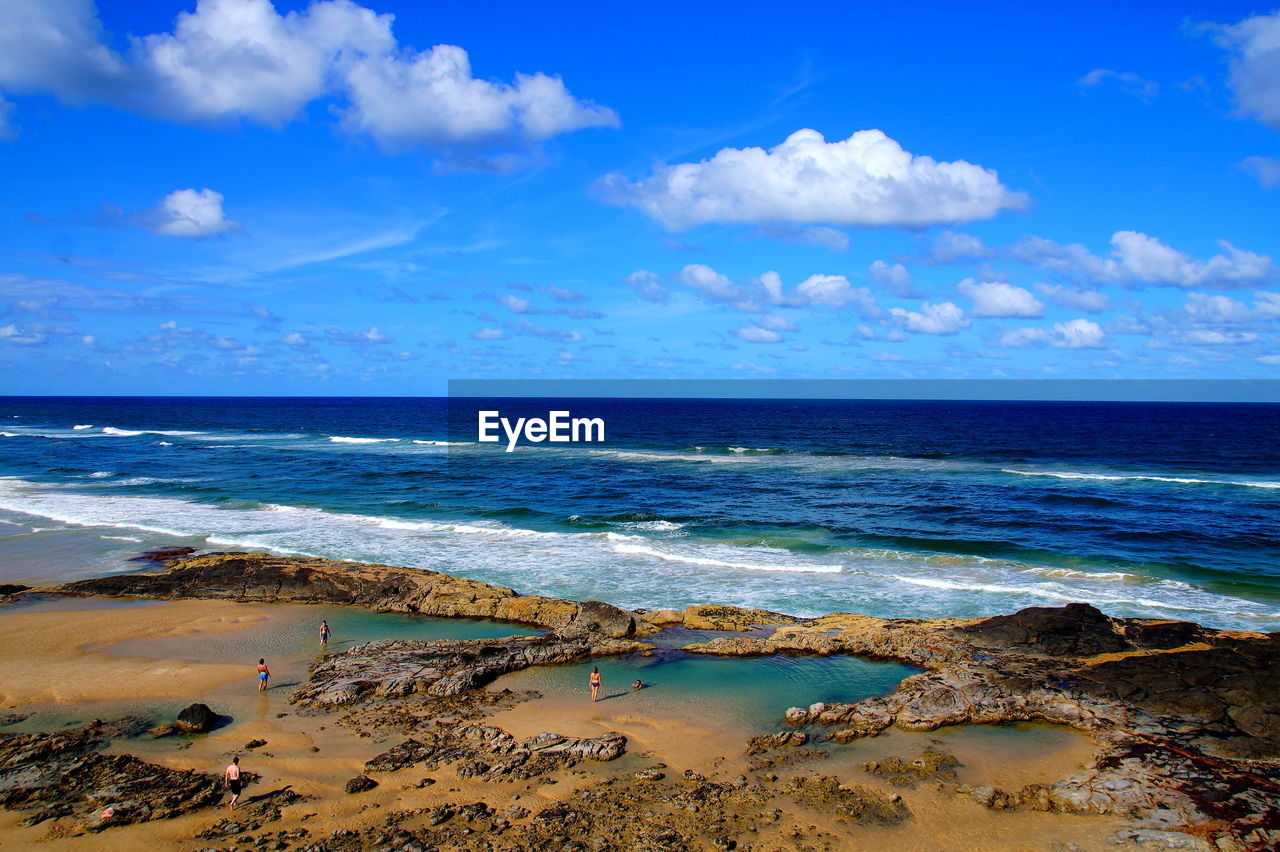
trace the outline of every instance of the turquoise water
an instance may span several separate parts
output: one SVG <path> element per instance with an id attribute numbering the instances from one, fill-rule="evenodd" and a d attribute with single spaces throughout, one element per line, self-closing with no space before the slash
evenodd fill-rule
<path id="1" fill-rule="evenodd" d="M 602 676 L 602 711 L 702 716 L 762 732 L 789 728 L 784 719 L 786 708 L 821 702 L 854 702 L 891 692 L 900 680 L 919 671 L 911 667 L 847 656 L 730 658 L 690 654 L 672 649 L 646 656 L 638 654 L 554 667 L 539 667 L 500 678 L 492 688 L 533 689 L 550 696 L 581 696 L 584 702 L 589 700 L 588 678 L 593 666 L 598 666 Z M 638 679 L 646 685 L 635 691 L 630 685 Z"/>

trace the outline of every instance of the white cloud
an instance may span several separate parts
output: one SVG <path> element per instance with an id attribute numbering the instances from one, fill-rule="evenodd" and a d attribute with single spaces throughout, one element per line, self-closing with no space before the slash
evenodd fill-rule
<path id="1" fill-rule="evenodd" d="M 1049 329 L 1026 327 L 1007 331 L 1000 338 L 999 345 L 1006 347 L 1052 346 L 1058 348 L 1101 348 L 1105 341 L 1105 333 L 1098 324 L 1088 319 L 1079 318 L 1070 321 L 1056 323 Z"/>
<path id="2" fill-rule="evenodd" d="M 1256 299 L 1254 308 L 1257 315 L 1265 319 L 1280 319 L 1280 292 L 1256 291 L 1254 295 Z"/>
<path id="3" fill-rule="evenodd" d="M 963 222 L 989 218 L 1006 209 L 1021 209 L 1029 202 L 1025 195 L 1008 190 L 993 171 L 963 161 L 939 162 L 927 156 L 914 156 L 879 130 L 859 131 L 846 140 L 828 143 L 818 131 L 806 129 L 795 132 L 773 150 L 724 148 L 712 158 L 701 162 L 659 166 L 652 175 L 633 182 L 616 173 L 606 176 L 596 186 L 606 202 L 637 207 L 672 231 L 710 222 L 824 224 L 849 226 L 922 225 Z"/>
<path id="4" fill-rule="evenodd" d="M 1092 313 L 1097 313 L 1107 310 L 1111 307 L 1111 301 L 1108 295 L 1099 291 L 1062 285 L 1046 283 L 1038 283 L 1034 286 L 1042 296 L 1052 303 L 1061 307 L 1065 307 Z"/>
<path id="5" fill-rule="evenodd" d="M 703 264 L 691 264 L 685 266 L 678 275 L 680 282 L 699 292 L 710 301 L 734 303 L 744 301 L 745 297 L 741 290 L 726 276 Z"/>
<path id="6" fill-rule="evenodd" d="M 1254 342 L 1258 339 L 1259 335 L 1253 332 L 1227 331 L 1208 329 L 1192 329 L 1182 334 L 1179 338 L 1182 342 L 1194 345 L 1240 345 Z"/>
<path id="7" fill-rule="evenodd" d="M 99 101 L 186 121 L 248 120 L 277 127 L 297 116 L 311 101 L 331 98 L 346 130 L 367 134 L 386 149 L 420 146 L 449 150 L 507 147 L 522 151 L 551 136 L 589 126 L 616 126 L 618 117 L 607 108 L 573 98 L 559 78 L 542 73 L 516 74 L 512 84 L 473 76 L 468 55 L 461 47 L 443 44 L 422 52 L 398 43 L 392 31 L 394 15 L 377 13 L 348 0 L 318 0 L 302 10 L 280 14 L 269 0 L 198 0 L 194 11 L 179 13 L 171 31 L 134 38 L 125 57 L 106 46 L 92 3 L 87 0 L 0 0 L 0 86 L 11 90 L 49 92 L 70 103 Z M 479 156 L 489 166 L 509 164 L 516 160 Z"/>
<path id="8" fill-rule="evenodd" d="M 666 287 L 661 284 L 656 273 L 641 269 L 634 272 L 625 278 L 624 282 L 634 288 L 644 300 L 656 303 L 665 304 L 669 298 L 669 293 Z"/>
<path id="9" fill-rule="evenodd" d="M 1251 156 L 1243 160 L 1240 165 L 1243 170 L 1254 176 L 1263 188 L 1271 188 L 1280 187 L 1280 158 L 1272 158 L 1260 156 Z"/>
<path id="10" fill-rule="evenodd" d="M 336 328 L 329 328 L 325 330 L 330 343 L 343 346 L 361 346 L 375 344 L 394 343 L 394 338 L 382 332 L 375 326 L 366 330 L 348 333 Z"/>
<path id="11" fill-rule="evenodd" d="M 815 274 L 808 277 L 796 287 L 793 295 L 785 303 L 800 306 L 818 306 L 832 308 L 856 308 L 861 313 L 877 313 L 874 296 L 866 287 L 853 287 L 845 276 L 835 275 Z"/>
<path id="12" fill-rule="evenodd" d="M 477 340 L 491 341 L 496 340 L 502 340 L 507 338 L 506 333 L 499 329 L 486 327 L 473 332 L 470 337 Z"/>
<path id="13" fill-rule="evenodd" d="M 298 332 L 290 332 L 282 336 L 280 342 L 285 345 L 299 347 L 308 345 L 308 342 L 304 336 Z"/>
<path id="14" fill-rule="evenodd" d="M 737 336 L 745 341 L 759 343 L 771 343 L 781 341 L 781 335 L 776 331 L 753 325 L 750 325 L 736 330 Z"/>
<path id="15" fill-rule="evenodd" d="M 899 308 L 892 308 L 889 312 L 892 318 L 908 331 L 927 334 L 940 335 L 953 334 L 970 326 L 971 322 L 960 307 L 950 302 L 931 303 L 923 302 L 919 311 L 909 311 Z"/>
<path id="16" fill-rule="evenodd" d="M 1255 316 L 1246 304 L 1222 295 L 1211 295 L 1203 293 L 1189 293 L 1184 308 L 1185 313 L 1191 321 L 1201 323 L 1231 323 L 1248 322 Z"/>
<path id="17" fill-rule="evenodd" d="M 1224 240 L 1218 241 L 1224 252 L 1202 261 L 1181 252 L 1146 234 L 1133 231 L 1117 231 L 1111 238 L 1111 258 L 1098 258 L 1080 244 L 1063 245 L 1040 237 L 1025 237 L 1010 250 L 1017 259 L 1068 275 L 1081 275 L 1093 283 L 1145 284 L 1226 289 L 1260 283 L 1273 277 L 1276 269 L 1269 256 L 1238 249 Z"/>
<path id="18" fill-rule="evenodd" d="M 844 251 L 848 249 L 850 244 L 850 237 L 845 233 L 833 228 L 822 226 L 816 226 L 801 230 L 798 235 L 801 240 L 812 244 L 822 246 L 834 251 Z"/>
<path id="19" fill-rule="evenodd" d="M 1124 92 L 1147 102 L 1159 95 L 1159 85 L 1153 81 L 1147 80 L 1132 72 L 1120 72 L 1110 69 L 1098 68 L 1089 72 L 1077 82 L 1082 89 L 1090 89 L 1110 81 L 1117 83 Z"/>
<path id="20" fill-rule="evenodd" d="M 896 295 L 906 297 L 915 295 L 911 274 L 902 263 L 896 263 L 891 266 L 883 260 L 876 260 L 868 268 L 868 272 L 873 280 L 886 285 L 889 290 Z"/>
<path id="21" fill-rule="evenodd" d="M 1275 128 L 1280 129 L 1280 11 L 1252 17 L 1231 25 L 1217 27 L 1218 43 L 1230 52 L 1230 70 L 1229 82 L 1241 112 L 1254 117 Z"/>
<path id="22" fill-rule="evenodd" d="M 199 191 L 192 189 L 176 190 L 162 199 L 156 208 L 144 217 L 150 228 L 157 233 L 170 236 L 193 237 L 207 237 L 241 229 L 239 223 L 227 219 L 222 208 L 223 195 L 207 188 Z"/>
<path id="23" fill-rule="evenodd" d="M 499 302 L 513 312 L 523 314 L 539 313 L 539 311 L 529 300 L 510 294 L 504 294 L 499 298 Z"/>
<path id="24" fill-rule="evenodd" d="M 923 261 L 932 264 L 948 264 L 960 261 L 975 260 L 991 257 L 995 253 L 986 247 L 981 239 L 973 235 L 945 230 L 933 240 Z"/>
<path id="25" fill-rule="evenodd" d="M 1028 290 L 1002 282 L 978 282 L 969 277 L 956 286 L 959 291 L 973 301 L 972 315 L 976 317 L 1037 317 L 1043 315 L 1044 305 Z"/>

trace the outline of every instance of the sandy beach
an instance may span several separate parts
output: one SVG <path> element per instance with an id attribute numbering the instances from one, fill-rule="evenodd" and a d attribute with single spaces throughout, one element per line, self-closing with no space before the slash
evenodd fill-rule
<path id="1" fill-rule="evenodd" d="M 532 782 L 503 784 L 458 778 L 452 770 L 409 768 L 379 776 L 379 787 L 355 797 L 342 791 L 344 782 L 362 772 L 363 763 L 402 737 L 391 731 L 370 732 L 336 722 L 338 714 L 302 715 L 286 702 L 292 683 L 305 676 L 305 655 L 318 649 L 298 646 L 319 620 L 340 608 L 302 605 L 260 605 L 207 601 L 170 601 L 122 606 L 118 601 L 88 598 L 50 601 L 0 612 L 0 648 L 14 674 L 5 680 L 4 707 L 31 715 L 9 731 L 125 714 L 172 716 L 188 701 L 204 701 L 235 720 L 209 734 L 163 739 L 133 738 L 113 743 L 109 750 L 177 769 L 216 773 L 237 753 L 246 769 L 263 777 L 246 792 L 248 799 L 285 788 L 309 799 L 286 807 L 272 830 L 307 829 L 312 837 L 377 821 L 392 811 L 428 809 L 450 802 L 484 801 L 497 811 L 518 805 L 537 812 L 567 798 L 575 790 L 662 763 L 671 778 L 689 772 L 726 782 L 751 771 L 742 744 L 754 731 L 740 729 L 718 705 L 719 696 L 690 694 L 666 711 L 643 707 L 629 688 L 605 691 L 617 697 L 592 705 L 585 690 L 551 693 L 497 712 L 484 721 L 523 739 L 547 731 L 588 738 L 616 730 L 627 736 L 628 754 L 613 763 L 583 763 Z M 994 811 L 931 783 L 898 787 L 859 769 L 862 762 L 899 757 L 909 760 L 927 748 L 955 755 L 957 783 L 1014 787 L 1058 778 L 1085 765 L 1095 750 L 1090 738 L 1072 731 L 1042 725 L 1013 728 L 954 728 L 923 734 L 894 731 L 777 770 L 780 779 L 816 769 L 903 799 L 913 817 L 898 826 L 849 825 L 820 810 L 784 805 L 785 816 L 756 831 L 754 849 L 822 848 L 991 849 L 1103 848 L 1122 822 L 1113 817 Z M 24 812 L 0 812 L 0 845 L 61 849 L 142 849 L 161 843 L 172 848 L 205 848 L 210 842 L 196 838 L 226 814 L 213 809 L 84 836 L 62 837 L 59 825 L 23 826 Z M 275 649 L 276 686 L 262 696 L 255 692 L 250 661 L 220 662 L 227 647 Z M 538 680 L 527 672 L 498 678 L 488 689 L 521 691 Z M 414 786 L 425 776 L 437 782 L 423 790 Z M 244 745 L 265 739 L 265 745 L 246 752 Z M 788 701 L 779 695 L 779 715 Z"/>

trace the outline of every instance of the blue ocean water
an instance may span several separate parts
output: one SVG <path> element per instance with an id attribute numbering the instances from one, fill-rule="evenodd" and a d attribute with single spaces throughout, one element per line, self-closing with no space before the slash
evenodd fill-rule
<path id="1" fill-rule="evenodd" d="M 653 608 L 712 602 L 759 606 L 808 616 L 838 609 L 884 616 L 976 615 L 1082 599 L 1113 614 L 1191 619 L 1217 626 L 1280 630 L 1280 406 L 1267 404 L 890 401 L 666 400 L 231 399 L 0 398 L 0 563 L 4 577 L 56 579 L 135 569 L 126 559 L 146 547 L 181 544 L 213 549 L 263 549 L 431 568 L 511 586 L 522 591 Z M 564 409 L 607 422 L 603 444 L 523 444 L 514 451 L 476 442 L 475 411 L 483 407 L 522 417 Z"/>

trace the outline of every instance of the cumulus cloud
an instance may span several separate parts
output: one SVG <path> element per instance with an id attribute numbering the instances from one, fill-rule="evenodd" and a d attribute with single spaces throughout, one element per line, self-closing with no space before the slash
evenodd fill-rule
<path id="1" fill-rule="evenodd" d="M 1218 241 L 1223 252 L 1205 260 L 1198 260 L 1165 244 L 1155 237 L 1135 231 L 1117 231 L 1111 238 L 1112 253 L 1110 258 L 1097 257 L 1081 244 L 1064 245 L 1039 237 L 1026 237 L 1013 246 L 1011 253 L 1018 259 L 1065 275 L 1080 276 L 1093 283 L 1116 283 L 1128 285 L 1152 284 L 1187 288 L 1200 287 L 1223 289 L 1255 285 L 1274 277 L 1275 268 L 1269 256 L 1238 249 L 1225 240 Z"/>
<path id="2" fill-rule="evenodd" d="M 913 155 L 879 130 L 860 130 L 844 141 L 828 142 L 816 130 L 806 129 L 795 132 L 775 148 L 723 149 L 707 161 L 659 166 L 651 175 L 634 182 L 617 173 L 605 176 L 596 186 L 602 198 L 609 203 L 637 207 L 672 231 L 712 222 L 818 224 L 853 226 L 920 226 L 987 219 L 1006 209 L 1021 209 L 1029 202 L 1025 195 L 1006 189 L 995 172 L 964 161 L 939 162 L 930 157 Z"/>
<path id="3" fill-rule="evenodd" d="M 1105 333 L 1099 324 L 1087 319 L 1080 318 L 1055 324 L 1050 329 L 1027 327 L 1007 331 L 1000 337 L 999 345 L 1012 348 L 1043 346 L 1074 349 L 1103 347 L 1105 340 Z"/>
<path id="4" fill-rule="evenodd" d="M 227 219 L 222 208 L 223 194 L 206 188 L 198 191 L 191 189 L 176 190 L 162 199 L 156 208 L 144 217 L 150 228 L 157 233 L 169 236 L 192 237 L 209 237 L 241 229 L 239 223 Z"/>
<path id="5" fill-rule="evenodd" d="M 896 263 L 891 265 L 882 260 L 876 260 L 868 268 L 868 272 L 872 279 L 885 285 L 893 293 L 898 296 L 907 297 L 916 295 L 911 275 L 902 263 Z"/>
<path id="6" fill-rule="evenodd" d="M 934 335 L 945 335 L 954 334 L 970 326 L 971 322 L 965 315 L 963 309 L 951 302 L 930 303 L 923 302 L 919 311 L 910 311 L 900 308 L 892 308 L 889 312 L 891 318 L 908 331 Z"/>
<path id="7" fill-rule="evenodd" d="M 503 294 L 498 300 L 501 304 L 513 312 L 523 314 L 538 313 L 539 309 L 537 308 L 527 299 L 510 294 Z"/>
<path id="8" fill-rule="evenodd" d="M 641 269 L 631 273 L 623 281 L 635 289 L 644 300 L 661 304 L 667 303 L 669 299 L 669 290 L 659 282 L 659 277 L 653 272 Z"/>
<path id="9" fill-rule="evenodd" d="M 957 290 L 971 300 L 973 304 L 971 314 L 976 317 L 1038 317 L 1043 315 L 1044 305 L 1028 290 L 1002 282 L 978 282 L 969 277 L 957 285 Z"/>
<path id="10" fill-rule="evenodd" d="M 1274 128 L 1280 129 L 1280 10 L 1269 14 L 1253 16 L 1235 24 L 1216 27 L 1217 41 L 1230 54 L 1230 69 L 1229 82 L 1241 113 L 1254 117 Z"/>
<path id="11" fill-rule="evenodd" d="M 678 275 L 680 282 L 700 293 L 709 300 L 719 302 L 744 302 L 746 297 L 738 287 L 726 276 L 703 264 L 691 264 L 685 266 Z"/>
<path id="12" fill-rule="evenodd" d="M 1097 313 L 1107 310 L 1111 307 L 1111 298 L 1106 294 L 1096 290 L 1049 283 L 1036 283 L 1035 288 L 1045 299 L 1056 305 L 1090 313 Z"/>
<path id="13" fill-rule="evenodd" d="M 133 38 L 126 54 L 117 54 L 105 43 L 93 4 L 87 0 L 0 0 L 0 87 L 13 91 L 49 92 L 70 103 L 99 101 L 185 121 L 247 120 L 277 127 L 296 117 L 312 100 L 332 99 L 344 129 L 367 135 L 386 150 L 420 146 L 458 152 L 457 158 L 495 168 L 516 161 L 464 153 L 491 147 L 527 148 L 554 135 L 586 127 L 617 125 L 617 117 L 610 109 L 573 97 L 559 78 L 544 73 L 516 74 L 512 84 L 474 76 L 466 50 L 454 45 L 438 45 L 422 52 L 398 43 L 392 31 L 393 15 L 379 14 L 348 0 L 318 0 L 301 10 L 280 14 L 269 0 L 198 0 L 194 11 L 179 13 L 171 31 Z"/>
<path id="14" fill-rule="evenodd" d="M 300 332 L 289 332 L 281 337 L 280 342 L 285 345 L 295 347 L 301 347 L 309 345 L 307 340 Z"/>
<path id="15" fill-rule="evenodd" d="M 1263 188 L 1271 188 L 1280 187 L 1280 158 L 1273 158 L 1258 156 L 1251 156 L 1241 161 L 1241 168 L 1255 178 Z"/>
<path id="16" fill-rule="evenodd" d="M 507 334 L 499 329 L 489 327 L 485 327 L 474 332 L 469 336 L 473 339 L 485 341 L 503 340 L 507 338 Z"/>
<path id="17" fill-rule="evenodd" d="M 563 343 L 576 343 L 584 340 L 583 336 L 579 331 L 537 325 L 522 317 L 520 320 L 507 326 L 512 333 L 523 336 L 537 337 Z"/>
<path id="18" fill-rule="evenodd" d="M 1078 84 L 1082 90 L 1088 90 L 1107 83 L 1113 83 L 1119 86 L 1124 92 L 1148 103 L 1159 94 L 1159 85 L 1153 81 L 1147 80 L 1132 72 L 1120 72 L 1105 68 L 1097 68 L 1080 78 Z"/>

